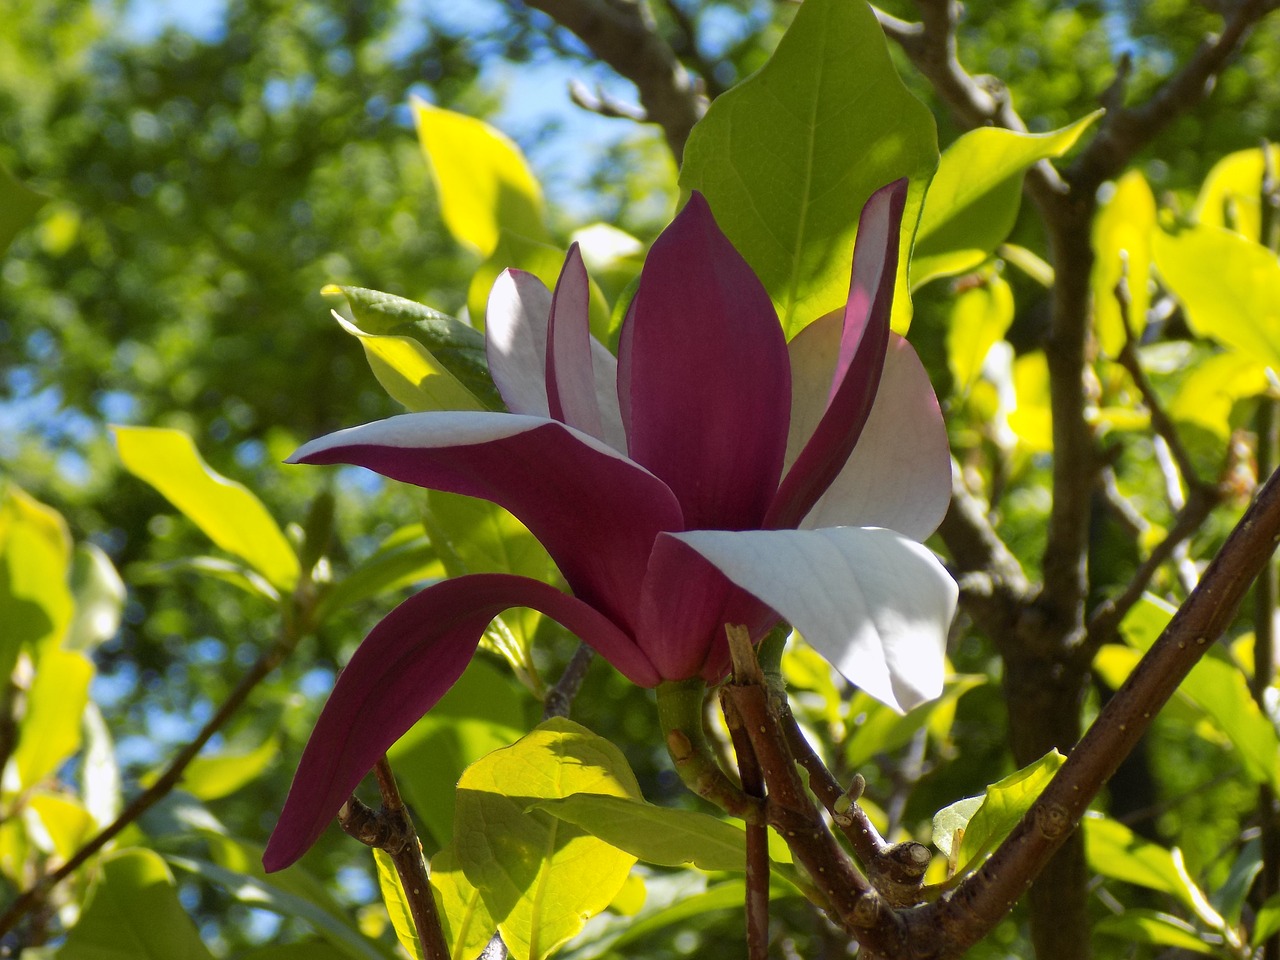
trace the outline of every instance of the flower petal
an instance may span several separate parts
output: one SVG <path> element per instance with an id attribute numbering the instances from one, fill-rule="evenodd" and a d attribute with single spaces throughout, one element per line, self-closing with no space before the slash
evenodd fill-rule
<path id="1" fill-rule="evenodd" d="M 551 308 L 551 293 L 538 277 L 525 271 L 509 269 L 500 274 L 491 291 L 486 310 L 486 355 L 490 374 L 509 410 L 513 413 L 547 417 L 549 413 L 546 378 L 546 344 L 548 319 Z"/>
<path id="2" fill-rule="evenodd" d="M 878 190 L 869 198 L 860 215 L 852 268 L 850 292 L 843 315 L 843 327 L 825 412 L 787 473 L 771 505 L 765 527 L 792 527 L 798 524 L 840 472 L 858 440 L 876 396 L 887 347 L 902 214 L 907 194 L 907 182 L 904 178 Z"/>
<path id="3" fill-rule="evenodd" d="M 589 286 L 575 244 L 565 265 L 555 298 L 535 275 L 519 270 L 505 270 L 494 284 L 487 307 L 486 352 L 491 375 L 510 412 L 557 418 L 601 439 L 620 452 L 626 453 L 626 440 L 619 411 L 617 385 L 617 360 L 606 347 L 589 334 Z M 551 413 L 552 380 L 557 394 L 557 413 Z M 553 372 L 547 341 L 553 342 L 556 359 Z M 589 345 L 589 353 L 581 349 L 583 335 Z M 551 311 L 555 310 L 559 322 L 551 324 Z M 594 391 L 593 407 L 586 391 Z"/>
<path id="4" fill-rule="evenodd" d="M 760 281 L 718 228 L 705 199 L 697 192 L 653 245 L 644 266 L 632 308 L 624 324 L 619 352 L 619 393 L 631 457 L 668 483 L 684 509 L 686 527 L 741 529 L 758 526 L 776 488 L 784 455 L 790 392 L 785 340 L 771 301 Z"/>
<path id="5" fill-rule="evenodd" d="M 883 374 L 872 408 L 854 450 L 839 474 L 799 526 L 810 529 L 845 525 L 887 527 L 921 542 L 931 535 L 944 518 L 950 499 L 950 455 L 945 423 L 928 375 L 909 342 L 891 333 Z M 814 423 L 820 418 L 827 398 L 821 384 L 829 382 L 835 359 L 835 343 L 840 335 L 838 317 L 831 315 L 807 327 L 790 344 L 793 378 L 792 435 L 808 436 Z"/>
<path id="6" fill-rule="evenodd" d="M 481 574 L 443 581 L 402 602 L 372 630 L 340 675 L 304 751 L 283 810 L 263 857 L 267 871 L 280 870 L 294 862 L 312 845 L 373 764 L 461 677 L 488 622 L 508 607 L 523 606 L 541 610 L 593 645 L 634 682 L 653 687 L 660 679 L 634 643 L 613 624 L 587 604 L 533 579 L 497 574 Z"/>
<path id="7" fill-rule="evenodd" d="M 653 541 L 660 531 L 682 529 L 680 509 L 669 489 L 658 479 L 605 444 L 552 419 L 483 412 L 430 412 L 398 416 L 331 434 L 308 443 L 292 456 L 291 462 L 357 464 L 399 481 L 489 500 L 513 512 L 545 546 L 576 595 L 630 631 Z"/>
<path id="8" fill-rule="evenodd" d="M 698 552 L 736 584 L 755 595 L 796 628 L 845 677 L 888 706 L 904 711 L 941 694 L 946 638 L 955 610 L 958 587 L 933 554 L 921 545 L 893 531 L 879 528 L 840 527 L 817 530 L 721 531 L 691 531 L 671 536 Z"/>

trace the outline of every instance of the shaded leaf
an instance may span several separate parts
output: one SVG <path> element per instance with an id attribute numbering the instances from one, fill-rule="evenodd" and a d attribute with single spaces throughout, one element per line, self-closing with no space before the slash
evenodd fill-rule
<path id="1" fill-rule="evenodd" d="M 906 275 L 913 230 L 939 156 L 933 115 L 903 86 L 890 59 L 883 32 L 868 4 L 841 0 L 805 0 L 766 66 L 715 100 L 687 140 L 680 177 L 680 187 L 705 194 L 721 228 L 765 284 L 789 338 L 814 319 L 846 303 L 858 213 L 874 191 L 903 176 L 912 179 L 904 214 L 897 279 L 894 329 L 903 333 L 909 323 Z"/>
<path id="2" fill-rule="evenodd" d="M 395 592 L 405 587 L 444 578 L 446 572 L 421 524 L 412 524 L 401 528 L 386 538 L 371 555 L 347 574 L 326 593 L 317 608 L 316 619 L 322 623 L 336 611 L 344 610 L 366 599 Z"/>
<path id="3" fill-rule="evenodd" d="M 23 644 L 32 650 L 62 639 L 72 618 L 74 605 L 68 582 L 71 559 L 71 539 L 64 520 L 58 512 L 31 497 L 15 485 L 5 486 L 0 503 L 0 621 L 6 626 L 0 636 L 0 677 L 8 678 Z"/>
<path id="4" fill-rule="evenodd" d="M 1156 911 L 1130 908 L 1120 914 L 1103 918 L 1094 927 L 1094 932 L 1106 936 L 1118 937 L 1128 943 L 1143 943 L 1177 948 L 1204 954 L 1217 955 L 1219 951 L 1198 935 L 1194 927 L 1184 921 L 1170 915 Z"/>
<path id="5" fill-rule="evenodd" d="M 36 212 L 46 201 L 45 197 L 31 190 L 15 178 L 4 166 L 0 164 L 0 255 L 4 252 L 17 234 L 33 220 Z"/>

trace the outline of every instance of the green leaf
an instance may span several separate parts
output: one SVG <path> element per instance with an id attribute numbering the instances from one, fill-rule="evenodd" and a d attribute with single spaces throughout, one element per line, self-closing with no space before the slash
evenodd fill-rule
<path id="1" fill-rule="evenodd" d="M 714 101 L 687 141 L 680 178 L 681 188 L 700 190 L 708 199 L 722 229 L 760 277 L 773 300 L 788 337 L 847 300 L 854 240 L 860 208 L 875 190 L 899 178 L 910 177 L 911 183 L 904 215 L 894 327 L 902 333 L 909 323 L 906 278 L 913 228 L 920 214 L 926 185 L 939 161 L 934 117 L 903 85 L 892 64 L 884 35 L 870 7 L 860 0 L 805 0 L 769 61 L 755 74 Z"/>
<path id="2" fill-rule="evenodd" d="M 1198 935 L 1194 927 L 1184 921 L 1170 915 L 1156 911 L 1130 908 L 1123 913 L 1103 918 L 1093 928 L 1097 934 L 1119 938 L 1130 944 L 1143 943 L 1177 948 L 1203 954 L 1216 955 L 1218 950 Z"/>
<path id="3" fill-rule="evenodd" d="M 314 940 L 293 944 L 270 946 L 241 955 L 239 960 L 343 960 L 347 955 L 322 941 Z"/>
<path id="4" fill-rule="evenodd" d="M 487 258 L 496 248 L 501 230 L 538 240 L 547 238 L 542 192 L 518 146 L 502 133 L 478 119 L 436 107 L 414 97 L 412 106 L 419 139 L 437 186 L 444 223 L 456 240 Z"/>
<path id="5" fill-rule="evenodd" d="M 254 780 L 277 759 L 279 752 L 279 741 L 273 734 L 252 750 L 225 751 L 208 755 L 197 756 L 187 767 L 182 776 L 182 787 L 198 799 L 205 801 L 217 799 L 230 795 Z"/>
<path id="6" fill-rule="evenodd" d="M 1169 850 L 1138 837 L 1122 824 L 1108 818 L 1090 814 L 1083 821 L 1086 855 L 1091 868 L 1104 876 L 1172 895 L 1210 927 L 1218 931 L 1225 927 L 1224 921 L 1190 877 L 1181 853 L 1177 848 Z"/>
<path id="7" fill-rule="evenodd" d="M 131 580 L 136 584 L 168 584 L 178 573 L 191 573 L 212 578 L 235 587 L 250 595 L 274 604 L 279 602 L 280 594 L 264 577 L 243 564 L 220 557 L 197 556 L 156 563 L 140 563 L 130 568 Z"/>
<path id="8" fill-rule="evenodd" d="M 316 618 L 321 624 L 336 611 L 345 610 L 362 601 L 377 596 L 393 593 L 410 585 L 441 579 L 446 575 L 444 565 L 440 562 L 422 524 L 412 524 L 399 529 L 384 540 L 372 554 L 338 582 L 326 593 L 317 608 Z"/>
<path id="9" fill-rule="evenodd" d="M 987 681 L 985 677 L 976 675 L 957 675 L 947 680 L 942 693 L 938 698 L 923 704 L 902 715 L 862 693 L 857 693 L 847 712 L 852 716 L 862 715 L 863 719 L 851 732 L 846 742 L 846 764 L 849 769 L 858 770 L 878 754 L 892 752 L 906 745 L 918 731 L 929 725 L 934 717 L 951 709 L 963 694 Z"/>
<path id="10" fill-rule="evenodd" d="M 497 929 L 497 923 L 490 914 L 480 893 L 463 872 L 453 847 L 449 846 L 441 850 L 432 858 L 430 866 L 430 881 L 452 960 L 473 960 L 479 956 Z"/>
<path id="11" fill-rule="evenodd" d="M 179 902 L 173 876 L 161 856 L 148 850 L 129 849 L 104 856 L 100 861 L 100 873 L 90 890 L 83 912 L 57 954 L 58 960 L 212 960 L 212 955 L 200 940 L 195 926 Z"/>
<path id="12" fill-rule="evenodd" d="M 417 302 L 386 293 L 353 286 L 327 286 L 321 293 L 341 292 L 346 298 L 357 327 L 368 334 L 411 337 L 445 370 L 488 409 L 501 411 L 505 407 L 488 371 L 484 337 L 481 332 L 456 319 Z"/>
<path id="13" fill-rule="evenodd" d="M 70 574 L 70 584 L 74 597 L 74 615 L 63 644 L 69 649 L 91 652 L 100 644 L 114 636 L 119 626 L 126 594 L 124 583 L 106 553 L 92 543 L 81 543 L 76 546 Z"/>
<path id="14" fill-rule="evenodd" d="M 121 459 L 126 469 L 155 488 L 196 525 L 218 546 L 244 560 L 282 593 L 292 590 L 299 576 L 299 564 L 293 549 L 261 501 L 245 487 L 218 474 L 204 463 L 190 437 L 176 429 L 115 426 L 113 430 Z"/>
<path id="15" fill-rule="evenodd" d="M 1194 227 L 1172 235 L 1157 230 L 1153 236 L 1153 257 L 1163 282 L 1184 306 L 1188 324 L 1196 335 L 1211 338 L 1280 371 L 1280 258 L 1261 244 L 1221 227 Z"/>
<path id="16" fill-rule="evenodd" d="M 33 651 L 51 642 L 60 642 L 72 620 L 74 605 L 68 582 L 71 559 L 71 539 L 64 520 L 58 512 L 31 497 L 15 485 L 6 485 L 0 498 L 0 621 L 5 625 L 0 637 L 0 677 L 7 681 L 22 645 Z"/>
<path id="17" fill-rule="evenodd" d="M 962 396 L 968 392 L 981 373 L 983 364 L 992 346 L 1003 338 L 1013 321 L 1014 303 L 1012 291 L 1007 282 L 992 269 L 983 273 L 981 282 L 968 287 L 957 295 L 952 305 L 947 334 L 947 354 L 956 393 Z"/>
<path id="18" fill-rule="evenodd" d="M 1095 258 L 1091 276 L 1095 321 L 1102 350 L 1110 357 L 1118 356 L 1128 337 L 1140 342 L 1150 304 L 1149 290 L 1152 238 L 1156 230 L 1156 202 L 1151 190 L 1141 172 L 1134 170 L 1126 174 L 1115 184 L 1114 193 L 1103 205 L 1094 221 L 1092 239 Z M 1128 302 L 1129 329 L 1127 333 L 1116 292 L 1117 286 L 1123 278 Z"/>
<path id="19" fill-rule="evenodd" d="M 1261 241 L 1261 202 L 1266 164 L 1263 148 L 1256 147 L 1229 154 L 1218 161 L 1210 171 L 1203 184 L 1192 214 L 1200 225 L 1228 228 L 1251 240 Z M 1279 161 L 1276 144 L 1269 144 L 1265 147 L 1272 155 L 1272 163 Z"/>
<path id="20" fill-rule="evenodd" d="M 953 843 L 957 830 L 963 831 L 958 857 L 954 858 L 963 871 L 977 866 L 979 861 L 1002 841 L 1026 813 L 1066 759 L 1054 749 L 1034 763 L 988 787 L 980 803 L 975 805 L 973 801 L 980 798 L 967 798 L 952 804 L 934 816 L 934 844 L 951 858 L 954 854 Z"/>
<path id="21" fill-rule="evenodd" d="M 404 792 L 419 815 L 425 828 L 442 848 L 452 839 L 457 782 L 467 767 L 492 752 L 516 741 L 527 730 L 527 710 L 534 702 L 532 697 L 484 657 L 474 657 L 461 677 L 428 714 L 418 721 L 388 752 Z"/>
<path id="22" fill-rule="evenodd" d="M 1258 946 L 1271 937 L 1280 932 L 1280 894 L 1276 894 L 1267 899 L 1259 909 L 1256 916 L 1254 930 L 1250 941 L 1253 946 Z"/>
<path id="23" fill-rule="evenodd" d="M 1017 217 L 1023 174 L 1039 160 L 1062 156 L 1103 111 L 1097 111 L 1066 127 L 1043 134 L 1028 134 L 986 126 L 962 135 L 944 151 L 924 202 L 916 237 L 911 276 L 912 290 L 937 277 L 955 274 L 977 267 L 1006 239 Z"/>
<path id="24" fill-rule="evenodd" d="M 0 164 L 0 255 L 4 252 L 17 234 L 33 220 L 36 212 L 45 202 L 46 198 L 28 188 L 14 177 L 4 166 Z"/>
<path id="25" fill-rule="evenodd" d="M 1241 399 L 1266 394 L 1270 387 L 1267 375 L 1267 365 L 1256 358 L 1238 351 L 1228 351 L 1199 361 L 1186 372 L 1168 406 L 1168 414 L 1178 422 L 1195 424 L 1210 431 L 1223 441 L 1229 439 L 1232 429 L 1230 419 L 1234 404 Z"/>
<path id="26" fill-rule="evenodd" d="M 166 859 L 172 866 L 196 875 L 227 890 L 236 901 L 251 906 L 272 911 L 285 917 L 305 920 L 329 943 L 353 960 L 387 960 L 387 955 L 348 924 L 345 918 L 340 918 L 317 906 L 309 900 L 283 889 L 278 885 L 248 874 L 231 871 L 210 862 L 171 856 Z"/>
<path id="27" fill-rule="evenodd" d="M 81 745 L 81 717 L 89 700 L 89 686 L 94 674 L 93 663 L 81 653 L 48 646 L 38 661 L 34 678 L 27 696 L 27 709 L 19 730 L 19 740 L 12 757 L 21 787 L 29 788 L 55 772 Z"/>
<path id="28" fill-rule="evenodd" d="M 411 412 L 450 410 L 482 410 L 485 406 L 421 344 L 411 337 L 367 333 L 334 312 L 333 316 L 345 331 L 358 339 L 371 369 L 379 383 L 390 396 Z"/>
<path id="29" fill-rule="evenodd" d="M 406 953 L 414 960 L 425 960 L 424 953 L 413 916 L 392 857 L 383 850 L 375 847 L 372 851 L 374 856 L 380 892 L 398 941 Z"/>
<path id="30" fill-rule="evenodd" d="M 583 792 L 640 798 L 638 785 L 619 748 L 572 721 L 552 718 L 511 746 L 498 750 L 469 767 L 459 782 L 454 845 L 467 878 L 479 889 L 515 960 L 542 960 L 581 929 L 586 919 L 605 909 L 622 886 L 635 858 L 544 812 L 530 808 L 539 800 L 555 799 Z"/>
<path id="31" fill-rule="evenodd" d="M 667 808 L 625 797 L 579 793 L 561 799 L 539 802 L 535 807 L 578 827 L 645 862 L 672 867 L 691 865 L 707 871 L 741 872 L 745 870 L 745 830 L 737 825 L 700 812 Z"/>
<path id="32" fill-rule="evenodd" d="M 26 799 L 27 809 L 37 817 L 49 843 L 46 853 L 54 853 L 63 860 L 69 859 L 95 831 L 95 822 L 93 816 L 73 798 L 65 794 L 38 789 L 31 792 Z"/>

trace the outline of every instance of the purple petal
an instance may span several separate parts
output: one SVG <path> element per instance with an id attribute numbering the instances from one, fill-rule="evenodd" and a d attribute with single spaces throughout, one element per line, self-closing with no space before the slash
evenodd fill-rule
<path id="1" fill-rule="evenodd" d="M 874 192 L 860 214 L 852 271 L 850 294 L 843 315 L 843 329 L 825 413 L 788 472 L 771 505 L 765 527 L 796 527 L 839 473 L 856 444 L 871 409 L 878 387 L 887 347 L 902 214 L 906 198 L 907 182 L 904 178 Z"/>
<path id="2" fill-rule="evenodd" d="M 485 412 L 434 412 L 403 415 L 331 434 L 303 446 L 291 462 L 357 464 L 399 481 L 489 500 L 513 512 L 547 549 L 576 595 L 631 631 L 642 581 L 654 539 L 661 531 L 684 529 L 679 508 L 670 490 L 657 478 L 601 442 L 554 420 Z"/>
<path id="3" fill-rule="evenodd" d="M 541 610 L 592 645 L 634 682 L 653 687 L 660 677 L 632 640 L 593 608 L 545 584 L 527 578 L 496 574 L 481 574 L 441 582 L 404 601 L 375 627 L 343 670 L 307 744 L 279 820 L 262 858 L 267 871 L 281 870 L 297 860 L 313 844 L 373 764 L 460 678 L 489 622 L 506 608 L 521 606 Z"/>
<path id="4" fill-rule="evenodd" d="M 873 526 L 890 528 L 921 542 L 931 535 L 945 515 L 950 499 L 951 464 L 946 427 L 929 378 L 913 348 L 902 338 L 892 333 L 877 395 L 857 444 L 842 470 L 800 525 L 804 528 L 843 526 Z M 830 382 L 840 330 L 838 317 L 830 314 L 808 327 L 790 343 L 793 378 L 792 437 L 808 437 L 824 410 L 827 395 L 821 384 Z"/>
<path id="5" fill-rule="evenodd" d="M 549 415 L 546 378 L 547 328 L 551 307 L 551 294 L 539 278 L 525 271 L 508 269 L 500 274 L 491 291 L 486 312 L 486 352 L 489 371 L 510 412 L 545 417 Z"/>
<path id="6" fill-rule="evenodd" d="M 656 240 L 645 263 L 630 314 L 624 324 L 619 354 L 619 392 L 631 457 L 664 480 L 680 500 L 687 526 L 737 529 L 758 526 L 777 484 L 784 454 L 790 392 L 785 340 L 770 298 L 753 272 L 717 227 L 705 199 L 696 192 L 670 226 Z"/>
<path id="7" fill-rule="evenodd" d="M 849 680 L 882 702 L 902 712 L 939 695 L 942 689 L 946 637 L 955 611 L 958 590 L 954 580 L 927 548 L 888 529 L 843 527 L 817 530 L 693 531 L 671 535 L 721 570 L 730 580 L 772 607 Z"/>

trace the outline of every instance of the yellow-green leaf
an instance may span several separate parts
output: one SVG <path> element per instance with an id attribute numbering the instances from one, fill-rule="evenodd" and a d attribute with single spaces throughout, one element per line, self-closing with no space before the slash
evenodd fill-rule
<path id="1" fill-rule="evenodd" d="M 1031 453 L 1046 453 L 1052 451 L 1053 442 L 1047 359 L 1042 351 L 1037 351 L 1018 358 L 1013 364 L 1013 380 L 1016 396 L 1016 406 L 1008 415 L 1009 426 L 1017 436 L 1021 446 Z"/>
<path id="2" fill-rule="evenodd" d="M 1093 245 L 1095 256 L 1091 279 L 1095 306 L 1095 320 L 1102 349 L 1108 356 L 1117 357 L 1126 340 L 1126 332 L 1116 291 L 1117 284 L 1124 278 L 1128 305 L 1130 333 L 1135 339 L 1140 339 L 1150 302 L 1149 290 L 1152 236 L 1156 229 L 1156 205 L 1154 196 L 1141 172 L 1134 170 L 1124 175 L 1115 185 L 1115 192 L 1100 210 L 1093 227 Z"/>
<path id="3" fill-rule="evenodd" d="M 465 875 L 479 889 L 515 960 L 541 960 L 580 930 L 587 919 L 605 909 L 621 888 L 635 858 L 573 826 L 532 807 L 538 800 L 555 799 L 582 792 L 640 799 L 639 787 L 625 759 L 616 746 L 570 720 L 549 719 L 515 744 L 490 754 L 467 769 L 459 782 L 454 844 Z"/>
<path id="4" fill-rule="evenodd" d="M 5 624 L 0 634 L 0 679 L 7 679 L 22 645 L 33 651 L 51 641 L 56 643 L 62 640 L 73 616 L 73 601 L 68 582 L 71 559 L 71 539 L 64 520 L 58 512 L 31 497 L 15 485 L 8 485 L 0 498 L 0 623 Z"/>
<path id="5" fill-rule="evenodd" d="M 1230 228 L 1250 240 L 1261 241 L 1261 206 L 1262 186 L 1266 164 L 1263 148 L 1256 147 L 1228 154 L 1215 164 L 1204 181 L 1193 211 L 1193 217 L 1200 225 Z M 1272 163 L 1280 163 L 1280 148 L 1275 144 L 1268 144 L 1266 149 L 1272 153 Z"/>
<path id="6" fill-rule="evenodd" d="M 1189 326 L 1199 336 L 1211 338 L 1280 371 L 1280 259 L 1266 247 L 1222 227 L 1201 226 L 1170 235 L 1158 230 L 1153 237 L 1153 256 L 1162 280 L 1184 306 Z"/>
<path id="7" fill-rule="evenodd" d="M 406 953 L 414 960 L 424 960 L 424 953 L 415 922 L 393 859 L 386 851 L 375 847 L 373 851 L 380 892 L 398 941 Z"/>
<path id="8" fill-rule="evenodd" d="M 519 148 L 504 134 L 480 120 L 434 106 L 416 98 L 411 102 L 419 139 L 437 185 L 443 219 L 453 237 L 485 258 L 494 252 L 502 230 L 535 240 L 546 240 L 542 191 Z"/>
<path id="9" fill-rule="evenodd" d="M 408 336 L 368 334 L 335 312 L 333 316 L 344 330 L 359 340 L 371 369 L 380 384 L 389 395 L 411 412 L 447 410 L 484 410 L 480 401 L 419 342 Z"/>
<path id="10" fill-rule="evenodd" d="M 95 821 L 92 815 L 73 798 L 66 795 L 45 790 L 35 790 L 27 797 L 27 808 L 38 820 L 55 854 L 63 860 L 69 859 L 95 831 Z"/>
<path id="11" fill-rule="evenodd" d="M 182 781 L 183 789 L 202 800 L 214 800 L 231 794 L 253 780 L 276 760 L 279 752 L 279 742 L 275 736 L 270 736 L 258 746 L 250 750 L 240 751 L 229 751 L 196 757 L 184 771 Z"/>
<path id="12" fill-rule="evenodd" d="M 914 290 L 933 278 L 962 272 L 978 266 L 1008 236 L 1018 213 L 1023 173 L 1037 161 L 1064 155 L 1102 112 L 1097 111 L 1066 127 L 1043 134 L 1028 134 L 985 126 L 960 136 L 942 155 L 924 202 L 911 265 L 911 283 Z"/>
<path id="13" fill-rule="evenodd" d="M 1224 441 L 1231 435 L 1230 416 L 1235 403 L 1240 399 L 1262 395 L 1269 390 L 1266 364 L 1240 351 L 1229 351 L 1197 362 L 1182 380 L 1168 407 L 1169 415 L 1176 421 L 1195 424 L 1211 431 Z"/>
<path id="14" fill-rule="evenodd" d="M 1003 338 L 1013 321 L 1014 303 L 1012 291 L 1008 283 L 993 269 L 984 273 L 981 283 L 973 285 L 958 294 L 953 303 L 947 333 L 947 352 L 956 394 L 963 396 L 968 392 L 980 374 L 985 360 L 992 346 Z"/>
<path id="15" fill-rule="evenodd" d="M 432 858 L 430 866 L 430 881 L 450 953 L 450 960 L 471 960 L 479 956 L 497 929 L 497 923 L 490 914 L 480 893 L 463 872 L 453 847 L 449 846 L 441 850 Z"/>
<path id="16" fill-rule="evenodd" d="M 51 774 L 80 747 L 82 733 L 81 718 L 89 697 L 89 685 L 95 672 L 92 663 L 81 653 L 50 646 L 40 656 L 27 698 L 27 710 L 19 729 L 19 742 L 12 756 L 22 788 L 29 788 Z"/>
<path id="17" fill-rule="evenodd" d="M 115 426 L 113 430 L 122 462 L 131 473 L 153 486 L 221 548 L 243 559 L 277 589 L 285 593 L 293 589 L 299 574 L 299 564 L 295 553 L 277 524 L 260 500 L 245 487 L 218 474 L 204 463 L 190 437 L 176 429 Z"/>

